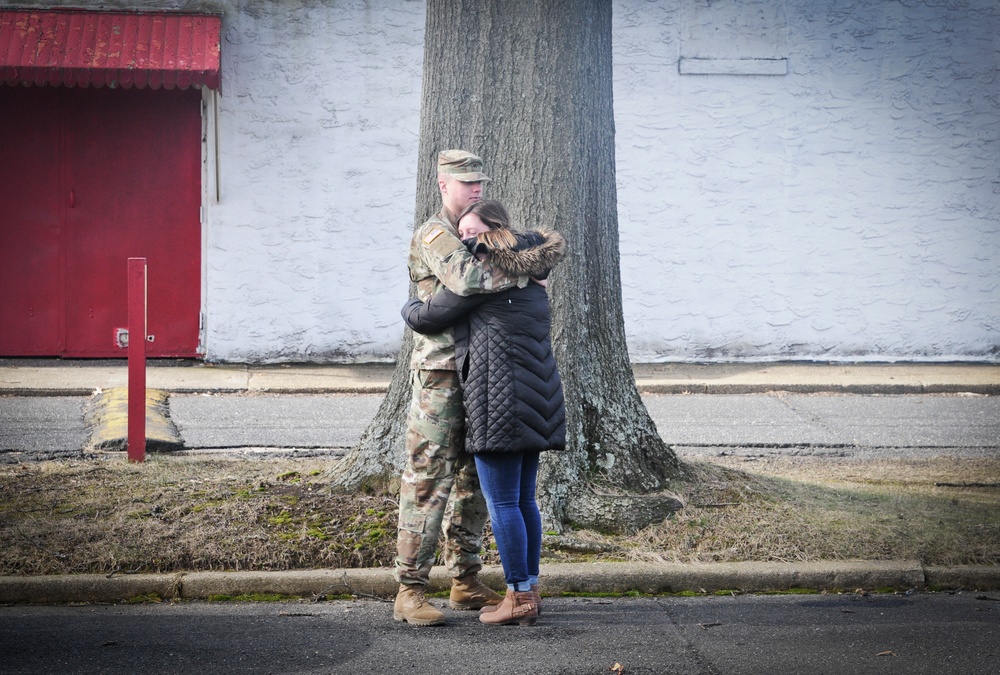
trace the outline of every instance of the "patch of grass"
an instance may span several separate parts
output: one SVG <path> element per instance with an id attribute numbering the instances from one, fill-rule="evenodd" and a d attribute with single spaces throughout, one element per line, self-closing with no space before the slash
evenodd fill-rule
<path id="1" fill-rule="evenodd" d="M 243 594 L 235 595 L 219 594 L 211 595 L 206 599 L 210 602 L 281 602 L 297 598 L 292 596 L 281 594 L 251 593 L 245 593 Z"/>
<path id="2" fill-rule="evenodd" d="M 633 536 L 608 539 L 628 549 L 630 559 L 657 562 L 724 562 L 757 561 L 792 562 L 827 560 L 917 560 L 929 565 L 1000 564 L 1000 491 L 980 488 L 945 489 L 934 485 L 938 482 L 990 482 L 1000 477 L 1000 461 L 951 459 L 866 462 L 786 458 L 759 462 L 733 461 L 691 463 L 688 468 L 696 477 L 683 494 L 687 507 L 673 518 L 651 526 Z M 891 473 L 893 481 L 882 480 Z"/>
<path id="3" fill-rule="evenodd" d="M 275 476 L 324 472 L 326 461 L 267 460 L 237 461 L 150 455 L 143 464 L 128 464 L 120 455 L 98 460 L 0 466 L 0 537 L 6 543 L 0 549 L 0 574 L 28 575 L 113 572 L 119 570 L 142 573 L 183 571 L 254 570 L 391 566 L 395 545 L 395 504 L 386 495 L 332 495 L 323 485 L 308 481 L 278 481 Z M 344 545 L 344 525 L 355 522 L 364 536 L 362 546 Z M 366 511 L 383 515 L 376 525 Z"/>
<path id="4" fill-rule="evenodd" d="M 332 494 L 321 481 L 333 459 L 210 459 L 153 454 L 142 464 L 128 464 L 120 454 L 106 459 L 0 465 L 0 575 L 237 570 L 275 570 L 393 566 L 397 505 L 394 496 L 381 487 L 346 495 Z M 690 479 L 673 487 L 687 506 L 674 517 L 629 536 L 577 531 L 550 538 L 543 551 L 544 562 L 620 561 L 699 562 L 862 560 L 916 560 L 929 565 L 1000 564 L 1000 489 L 944 486 L 1000 483 L 1000 459 L 958 460 L 952 458 L 870 461 L 784 457 L 766 459 L 729 456 L 685 464 Z M 484 538 L 484 563 L 500 563 L 489 527 Z"/>

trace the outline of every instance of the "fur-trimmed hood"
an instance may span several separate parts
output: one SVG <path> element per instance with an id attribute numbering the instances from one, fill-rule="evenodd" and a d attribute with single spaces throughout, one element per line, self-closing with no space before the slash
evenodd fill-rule
<path id="1" fill-rule="evenodd" d="M 486 254 L 485 262 L 507 274 L 543 277 L 566 256 L 566 241 L 560 233 L 550 229 L 540 229 L 517 232 L 506 230 L 492 230 L 478 235 L 475 250 Z"/>

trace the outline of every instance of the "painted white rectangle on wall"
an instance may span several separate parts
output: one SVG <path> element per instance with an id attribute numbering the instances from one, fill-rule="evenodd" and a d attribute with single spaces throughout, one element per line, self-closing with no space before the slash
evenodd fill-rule
<path id="1" fill-rule="evenodd" d="M 713 0 L 709 2 L 680 2 L 680 56 L 684 59 L 738 60 L 749 59 L 776 59 L 785 57 L 787 27 L 785 0 Z M 650 14 L 656 11 L 650 8 Z"/>

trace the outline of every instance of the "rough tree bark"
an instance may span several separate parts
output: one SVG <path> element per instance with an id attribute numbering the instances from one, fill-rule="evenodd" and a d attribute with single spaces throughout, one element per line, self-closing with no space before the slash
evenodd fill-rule
<path id="1" fill-rule="evenodd" d="M 544 454 L 540 473 L 539 501 L 547 530 L 561 531 L 565 523 L 604 529 L 632 529 L 660 519 L 680 505 L 669 495 L 654 495 L 681 473 L 675 454 L 662 441 L 639 396 L 627 354 L 622 311 L 616 193 L 612 79 L 611 0 L 427 0 L 416 218 L 417 224 L 439 208 L 434 166 L 438 150 L 461 147 L 481 155 L 492 178 L 485 196 L 503 201 L 521 227 L 552 227 L 567 236 L 569 256 L 550 278 L 553 319 L 553 341 L 567 400 L 569 450 Z M 403 460 L 403 425 L 410 392 L 406 371 L 410 346 L 407 340 L 399 357 L 396 375 L 379 414 L 343 467 L 344 485 L 356 486 L 385 472 L 398 472 Z"/>

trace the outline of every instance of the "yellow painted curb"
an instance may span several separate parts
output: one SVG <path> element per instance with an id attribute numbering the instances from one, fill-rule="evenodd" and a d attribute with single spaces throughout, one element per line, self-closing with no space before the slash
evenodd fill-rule
<path id="1" fill-rule="evenodd" d="M 128 424 L 128 388 L 115 388 L 102 391 L 89 400 L 85 410 L 85 424 L 89 434 L 89 439 L 85 446 L 86 451 L 105 450 L 127 450 Z M 146 451 L 151 452 L 166 452 L 179 450 L 184 447 L 178 430 L 169 415 L 169 394 L 165 391 L 153 389 L 146 389 Z"/>

